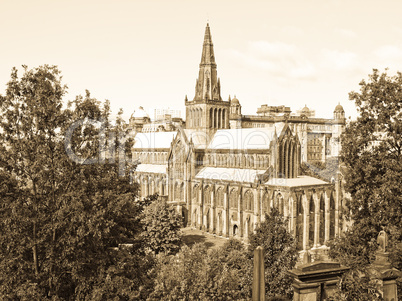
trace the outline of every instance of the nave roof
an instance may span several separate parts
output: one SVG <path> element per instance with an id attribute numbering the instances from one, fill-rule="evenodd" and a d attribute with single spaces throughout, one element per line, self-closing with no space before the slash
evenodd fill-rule
<path id="1" fill-rule="evenodd" d="M 271 141 L 275 140 L 275 127 L 272 128 L 257 128 L 259 129 L 253 128 L 229 129 L 218 130 L 213 137 L 207 149 L 269 149 Z"/>
<path id="2" fill-rule="evenodd" d="M 172 132 L 157 132 L 141 133 L 137 133 L 134 138 L 134 144 L 133 149 L 169 149 L 171 145 L 171 143 L 175 137 L 177 133 L 176 131 Z"/>
<path id="3" fill-rule="evenodd" d="M 233 168 L 229 168 L 209 167 L 205 167 L 200 170 L 197 174 L 195 178 L 198 179 L 204 179 L 221 181 L 244 182 L 253 183 L 256 181 L 257 175 L 262 174 L 266 171 L 264 170 L 247 169 Z"/>

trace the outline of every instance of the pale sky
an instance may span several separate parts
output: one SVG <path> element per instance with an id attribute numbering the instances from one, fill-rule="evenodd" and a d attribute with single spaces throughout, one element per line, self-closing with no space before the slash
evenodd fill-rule
<path id="1" fill-rule="evenodd" d="M 114 113 L 121 107 L 128 117 L 138 106 L 144 106 L 152 117 L 152 108 L 184 108 L 184 95 L 193 100 L 205 27 L 209 20 L 223 99 L 236 95 L 243 107 L 242 114 L 255 114 L 258 107 L 264 104 L 290 106 L 293 112 L 306 105 L 316 111 L 316 117 L 331 118 L 335 107 L 340 101 L 348 116 L 356 116 L 355 106 L 348 98 L 348 92 L 359 89 L 359 81 L 366 79 L 374 67 L 383 71 L 387 66 L 391 75 L 402 70 L 402 1 L 304 1 L 209 1 L 102 1 L 16 1 L 0 0 L 0 94 L 4 93 L 13 65 L 22 71 L 23 63 L 31 68 L 44 64 L 58 65 L 70 90 L 65 100 L 70 100 L 87 89 L 99 100 L 109 99 Z"/>

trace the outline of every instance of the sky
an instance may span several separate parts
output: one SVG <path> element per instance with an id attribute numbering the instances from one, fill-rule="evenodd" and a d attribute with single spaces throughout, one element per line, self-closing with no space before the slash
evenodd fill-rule
<path id="1" fill-rule="evenodd" d="M 355 104 L 347 98 L 350 91 L 359 91 L 359 82 L 369 76 L 375 68 L 393 75 L 402 70 L 402 1 L 339 0 L 257 1 L 216 0 L 190 1 L 102 1 L 50 1 L 46 0 L 26 1 L 0 0 L 0 94 L 4 94 L 13 67 L 17 67 L 22 75 L 22 64 L 32 68 L 45 64 L 58 66 L 69 89 L 64 101 L 73 100 L 78 94 L 85 95 L 86 88 L 97 100 L 109 99 L 114 114 L 122 107 L 127 119 L 139 106 L 143 106 L 153 118 L 153 108 L 173 108 L 184 109 L 184 98 L 193 99 L 200 60 L 205 26 L 209 21 L 221 87 L 221 96 L 225 100 L 236 95 L 242 106 L 242 114 L 254 114 L 262 104 L 290 106 L 293 112 L 306 106 L 315 110 L 317 117 L 332 118 L 335 106 L 339 103 L 344 107 L 346 116 L 356 117 Z"/>

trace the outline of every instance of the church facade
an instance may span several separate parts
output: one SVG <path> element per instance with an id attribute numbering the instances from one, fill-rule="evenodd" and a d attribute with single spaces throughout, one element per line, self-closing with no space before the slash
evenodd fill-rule
<path id="1" fill-rule="evenodd" d="M 319 160 L 338 155 L 340 130 L 345 123 L 343 109 L 340 105 L 335 111 L 336 117 L 332 120 L 313 118 L 310 110 L 306 109 L 298 115 L 292 115 L 288 107 L 274 107 L 262 106 L 257 112 L 257 116 L 242 115 L 240 101 L 235 97 L 226 101 L 222 100 L 210 29 L 208 24 L 205 33 L 199 75 L 196 82 L 195 95 L 192 100 L 185 99 L 186 119 L 184 127 L 175 127 L 175 131 L 146 131 L 137 133 L 132 151 L 133 159 L 141 163 L 136 168 L 134 178 L 140 185 L 141 197 L 157 193 L 164 199 L 178 208 L 183 215 L 186 225 L 202 229 L 210 233 L 227 237 L 238 237 L 247 241 L 248 236 L 274 207 L 288 219 L 288 229 L 296 238 L 299 250 L 318 249 L 325 245 L 328 240 L 339 234 L 341 228 L 340 215 L 342 201 L 338 181 L 330 183 L 311 177 L 300 175 L 300 166 L 303 161 L 314 161 L 307 153 L 313 146 L 320 157 Z M 310 142 L 314 134 L 316 146 Z"/>

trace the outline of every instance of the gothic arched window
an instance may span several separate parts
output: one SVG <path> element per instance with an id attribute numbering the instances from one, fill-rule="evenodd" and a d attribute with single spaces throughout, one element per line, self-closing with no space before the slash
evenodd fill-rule
<path id="1" fill-rule="evenodd" d="M 251 190 L 247 190 L 244 196 L 245 206 L 245 210 L 248 211 L 254 211 L 254 195 L 252 191 Z"/>
<path id="2" fill-rule="evenodd" d="M 230 209 L 238 209 L 238 196 L 237 192 L 235 188 L 234 188 L 230 191 L 229 198 Z"/>
<path id="3" fill-rule="evenodd" d="M 219 207 L 223 207 L 224 205 L 224 193 L 222 187 L 221 187 L 219 188 L 218 189 L 216 195 L 216 205 Z"/>

